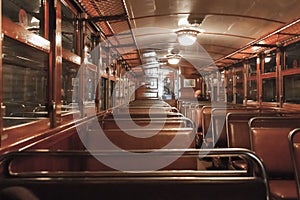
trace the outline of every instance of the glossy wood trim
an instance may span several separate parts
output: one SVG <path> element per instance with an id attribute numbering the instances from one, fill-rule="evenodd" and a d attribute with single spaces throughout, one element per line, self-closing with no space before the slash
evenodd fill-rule
<path id="1" fill-rule="evenodd" d="M 64 59 L 75 64 L 80 65 L 81 65 L 81 57 L 78 55 L 68 50 L 63 48 L 62 51 L 62 55 L 63 59 Z"/>
<path id="2" fill-rule="evenodd" d="M 17 127 L 12 128 L 8 128 L 5 132 L 7 139 L 3 139 L 4 145 L 0 149 L 0 155 L 8 151 L 12 151 L 21 150 L 27 149 L 39 143 L 47 140 L 47 139 L 59 136 L 60 137 L 64 137 L 65 134 L 69 134 L 69 130 L 74 130 L 75 132 L 77 126 L 85 125 L 89 120 L 94 118 L 92 117 L 87 117 L 77 120 L 73 120 L 65 123 L 60 126 L 54 128 L 50 128 L 49 119 L 41 120 L 34 122 L 26 124 L 21 125 Z M 104 115 L 106 111 L 98 114 L 97 117 Z"/>
<path id="3" fill-rule="evenodd" d="M 296 37 L 294 38 L 293 38 L 289 40 L 284 43 L 284 47 L 288 46 L 289 45 L 300 41 L 300 37 Z"/>
<path id="4" fill-rule="evenodd" d="M 262 102 L 262 85 L 261 70 L 261 68 L 262 70 L 261 65 L 263 65 L 261 55 L 259 55 L 256 60 L 257 66 L 256 64 L 257 70 L 256 69 L 257 77 L 256 75 L 257 79 L 257 98 L 259 105 L 260 106 Z"/>
<path id="5" fill-rule="evenodd" d="M 264 107 L 278 107 L 279 108 L 280 107 L 279 102 L 262 102 L 261 106 Z"/>
<path id="6" fill-rule="evenodd" d="M 272 72 L 268 73 L 263 73 L 261 76 L 262 79 L 276 78 L 276 72 Z"/>
<path id="7" fill-rule="evenodd" d="M 291 75 L 300 74 L 300 68 L 291 68 L 293 69 L 282 70 L 282 76 L 286 76 Z"/>
<path id="8" fill-rule="evenodd" d="M 70 123 L 70 122 L 74 121 L 74 114 L 75 114 L 79 115 L 79 111 L 75 113 L 73 112 L 72 114 L 72 112 L 64 114 L 63 116 L 62 114 L 62 124 Z"/>
<path id="9" fill-rule="evenodd" d="M 285 55 L 285 52 L 281 50 L 283 49 L 281 48 L 277 50 L 276 58 L 277 72 L 277 100 L 279 103 L 279 105 L 282 109 L 283 103 L 283 92 L 284 94 L 283 84 L 282 67 L 281 65 L 283 56 Z M 284 61 L 285 63 L 285 58 Z"/>
<path id="10" fill-rule="evenodd" d="M 42 131 L 36 131 L 32 132 L 32 124 L 28 125 L 28 129 L 31 129 L 31 133 L 33 133 L 31 136 L 27 135 L 24 137 L 17 140 L 11 140 L 9 141 L 7 140 L 5 145 L 2 146 L 0 150 L 0 155 L 8 151 L 14 151 L 23 150 L 28 148 L 42 140 L 45 140 L 45 138 L 50 137 L 53 135 L 54 135 L 73 126 L 74 126 L 74 122 L 71 122 L 53 129 L 46 129 Z M 11 134 L 16 135 L 19 133 L 15 130 L 12 130 Z M 22 132 L 23 131 L 21 127 L 20 132 Z M 39 122 L 37 123 L 41 123 L 43 122 Z"/>
<path id="11" fill-rule="evenodd" d="M 257 76 L 249 76 L 248 78 L 247 76 L 247 81 L 253 80 L 257 81 Z"/>
<path id="12" fill-rule="evenodd" d="M 62 120 L 61 117 L 61 109 L 62 105 L 61 98 L 62 100 L 61 96 L 62 78 L 61 80 L 62 74 L 62 16 L 61 3 L 57 2 L 56 13 L 56 21 L 55 42 L 55 67 L 53 72 L 54 74 L 53 81 L 54 91 L 53 89 L 54 95 L 54 102 L 56 102 L 55 113 L 55 126 L 59 126 L 60 125 Z"/>
<path id="13" fill-rule="evenodd" d="M 283 108 L 289 110 L 289 111 L 293 110 L 300 111 L 300 104 L 295 104 L 287 103 L 283 103 Z"/>
<path id="14" fill-rule="evenodd" d="M 2 109 L 3 103 L 3 81 L 0 81 L 0 133 L 2 138 L 3 132 L 3 124 L 4 110 Z M 0 0 L 0 38 L 1 36 L 0 43 L 0 55 L 3 55 L 2 54 L 2 45 L 3 41 L 2 26 L 2 4 L 4 0 Z M 0 66 L 1 64 L 0 71 L 0 80 L 3 80 L 3 61 L 2 56 L 0 56 Z M 2 145 L 2 141 L 0 141 L 0 148 Z"/>
<path id="15" fill-rule="evenodd" d="M 49 12 L 50 12 L 49 3 L 50 0 L 46 0 L 42 2 L 44 7 L 44 14 L 43 12 L 44 16 L 44 36 L 48 41 L 49 39 L 49 25 L 50 21 Z"/>
<path id="16" fill-rule="evenodd" d="M 100 78 L 104 78 L 109 79 L 109 78 L 108 74 L 104 73 L 105 74 L 101 74 Z"/>
<path id="17" fill-rule="evenodd" d="M 246 105 L 253 106 L 259 106 L 259 102 L 257 101 L 247 100 Z"/>
<path id="18" fill-rule="evenodd" d="M 44 119 L 42 120 L 34 121 L 29 123 L 23 124 L 17 126 L 13 126 L 8 128 L 4 128 L 3 132 L 1 136 L 1 148 L 3 148 L 8 146 L 14 143 L 18 142 L 22 142 L 22 140 L 28 138 L 36 136 L 38 133 L 49 129 L 50 126 L 49 119 Z"/>
<path id="19" fill-rule="evenodd" d="M 62 4 L 63 4 L 69 8 L 75 15 L 79 15 L 79 13 L 77 9 L 67 0 L 60 0 Z"/>
<path id="20" fill-rule="evenodd" d="M 116 77 L 112 76 L 110 76 L 106 73 L 103 74 L 102 75 L 101 73 L 100 78 L 105 78 L 109 80 L 111 80 L 115 82 L 117 79 Z"/>
<path id="21" fill-rule="evenodd" d="M 50 52 L 50 41 L 25 29 L 21 26 L 13 22 L 9 19 L 3 16 L 2 17 L 2 33 L 7 36 L 18 41 L 26 44 L 33 47 L 48 53 Z"/>
<path id="22" fill-rule="evenodd" d="M 245 62 L 243 65 L 244 70 L 243 73 L 243 93 L 244 91 L 243 100 L 243 104 L 246 105 L 247 99 L 247 91 L 248 87 L 247 86 L 248 82 L 247 78 L 248 66 Z"/>
<path id="23" fill-rule="evenodd" d="M 61 121 L 61 90 L 62 58 L 62 41 L 61 18 L 61 8 L 59 0 L 50 1 L 49 8 L 50 6 L 50 19 L 55 20 L 50 22 L 49 33 L 51 44 L 51 49 L 49 63 L 49 97 L 48 101 L 49 107 L 49 114 L 52 128 L 60 125 Z"/>
<path id="24" fill-rule="evenodd" d="M 282 107 L 281 100 L 282 89 L 281 70 L 281 52 L 279 48 L 276 51 L 276 100 L 279 104 L 279 107 Z"/>

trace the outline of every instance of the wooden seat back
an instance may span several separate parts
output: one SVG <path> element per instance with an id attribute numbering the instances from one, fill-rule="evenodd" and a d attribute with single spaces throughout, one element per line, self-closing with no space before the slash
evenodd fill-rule
<path id="1" fill-rule="evenodd" d="M 249 151 L 243 150 L 220 150 L 202 151 L 203 150 L 182 151 L 169 151 L 157 152 L 157 155 L 161 155 L 166 156 L 179 154 L 183 156 L 194 158 L 201 156 L 217 156 L 240 155 L 244 157 L 252 164 L 248 165 L 258 170 L 257 174 L 253 173 L 237 172 L 222 170 L 218 171 L 200 170 L 172 170 L 146 171 L 142 169 L 134 173 L 123 171 L 88 171 L 84 168 L 76 172 L 72 172 L 61 170 L 49 171 L 49 173 L 44 173 L 41 171 L 34 171 L 28 170 L 16 172 L 12 172 L 11 164 L 15 159 L 22 158 L 33 158 L 37 152 L 12 152 L 1 158 L 2 162 L 2 171 L 6 172 L 0 181 L 0 189 L 16 185 L 25 187 L 32 191 L 38 198 L 46 200 L 59 199 L 72 199 L 76 200 L 88 198 L 93 200 L 101 198 L 110 199 L 116 199 L 120 198 L 125 199 L 180 199 L 187 198 L 192 200 L 200 198 L 206 200 L 213 199 L 238 200 L 242 199 L 251 200 L 264 200 L 268 199 L 268 186 L 263 165 L 257 157 Z M 87 156 L 92 156 L 87 152 L 61 152 L 40 152 L 39 156 L 41 155 L 65 158 L 70 157 L 83 159 Z M 97 152 L 104 156 L 109 152 Z M 145 160 L 149 159 L 146 154 L 144 157 Z M 119 157 L 125 157 L 119 152 L 114 153 L 120 153 Z"/>
<path id="2" fill-rule="evenodd" d="M 290 131 L 299 126 L 300 118 L 286 117 L 255 117 L 250 120 L 249 125 L 250 126 L 251 146 L 252 150 L 260 157 L 262 158 L 266 168 L 268 174 L 270 178 L 282 177 L 286 178 L 289 177 L 293 179 L 294 173 L 289 146 L 288 139 L 288 135 Z"/>

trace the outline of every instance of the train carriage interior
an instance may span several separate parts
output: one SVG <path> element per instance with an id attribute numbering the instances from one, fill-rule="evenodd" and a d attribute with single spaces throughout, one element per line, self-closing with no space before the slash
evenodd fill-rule
<path id="1" fill-rule="evenodd" d="M 300 12 L 300 0 L 247 0 L 91 0 L 0 0 L 1 9 L 0 76 L 0 200 L 109 199 L 180 200 L 184 199 L 219 200 L 300 200 Z"/>

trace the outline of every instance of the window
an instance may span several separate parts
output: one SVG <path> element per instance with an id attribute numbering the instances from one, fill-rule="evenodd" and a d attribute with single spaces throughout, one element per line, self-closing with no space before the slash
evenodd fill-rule
<path id="1" fill-rule="evenodd" d="M 184 87 L 195 87 L 195 79 L 184 79 Z"/>
<path id="2" fill-rule="evenodd" d="M 264 62 L 264 68 L 263 73 L 276 72 L 276 52 L 272 52 L 272 53 L 265 55 Z"/>
<path id="3" fill-rule="evenodd" d="M 42 0 L 5 0 L 2 4 L 2 8 L 3 16 L 7 17 L 8 18 L 12 21 L 22 26 L 26 29 L 32 32 L 41 36 L 45 35 L 44 34 L 44 20 L 43 5 Z"/>
<path id="4" fill-rule="evenodd" d="M 84 75 L 84 83 L 83 85 L 85 86 L 84 99 L 85 102 L 94 102 L 94 101 L 96 97 L 96 91 L 97 77 L 96 66 L 90 63 L 86 63 L 81 67 L 85 67 L 83 69 L 85 70 Z"/>
<path id="5" fill-rule="evenodd" d="M 257 57 L 253 57 L 255 58 L 251 58 L 248 62 L 248 69 L 247 86 L 247 100 L 253 101 L 257 101 Z"/>
<path id="6" fill-rule="evenodd" d="M 110 81 L 110 108 L 114 107 L 115 105 L 115 98 L 114 94 L 115 86 L 115 82 L 111 80 Z"/>
<path id="7" fill-rule="evenodd" d="M 78 94 L 79 80 L 77 77 L 78 70 L 79 66 L 64 59 L 63 58 L 62 67 L 62 87 L 61 91 L 62 103 L 62 111 L 64 112 L 68 112 L 76 110 L 78 110 L 78 101 L 79 103 Z"/>
<path id="8" fill-rule="evenodd" d="M 236 88 L 236 102 L 237 104 L 241 104 L 243 103 L 244 95 L 244 81 L 243 68 L 240 68 L 240 70 L 239 68 L 237 72 L 236 70 L 236 76 L 235 74 L 236 82 L 235 86 Z"/>
<path id="9" fill-rule="evenodd" d="M 257 81 L 255 80 L 250 80 L 248 81 L 247 94 L 247 100 L 250 100 L 257 101 Z"/>
<path id="10" fill-rule="evenodd" d="M 293 103 L 300 104 L 300 75 L 298 74 L 299 75 L 285 76 L 284 77 L 284 98 L 285 102 L 289 103 Z"/>
<path id="11" fill-rule="evenodd" d="M 106 93 L 108 86 L 108 79 L 106 78 L 101 77 L 101 85 L 100 92 L 101 90 L 100 98 L 100 102 L 101 110 L 106 110 L 107 108 L 107 93 Z"/>
<path id="12" fill-rule="evenodd" d="M 249 60 L 248 71 L 248 76 L 255 76 L 257 72 L 257 64 L 256 59 L 258 58 L 253 58 Z"/>
<path id="13" fill-rule="evenodd" d="M 286 68 L 284 69 L 289 69 L 296 68 L 300 67 L 300 42 L 293 44 L 287 47 L 286 50 L 286 55 L 285 53 L 286 61 Z"/>
<path id="14" fill-rule="evenodd" d="M 227 102 L 232 103 L 233 101 L 233 73 L 232 69 L 228 69 L 230 70 L 226 71 L 226 81 L 227 79 L 226 88 Z"/>
<path id="15" fill-rule="evenodd" d="M 161 73 L 160 80 L 158 85 L 159 87 L 159 96 L 163 98 L 162 99 L 170 100 L 175 98 L 175 94 L 178 93 L 178 88 L 177 90 L 175 80 L 177 80 L 177 71 L 172 69 L 167 68 L 165 69 L 161 69 Z M 187 79 L 186 79 L 184 80 L 189 80 Z M 193 81 L 195 81 L 194 79 Z"/>
<path id="16" fill-rule="evenodd" d="M 4 36 L 3 47 L 3 98 L 5 109 L 4 126 L 6 127 L 31 121 L 48 116 L 46 105 L 47 105 L 48 71 L 48 54 Z"/>
<path id="17" fill-rule="evenodd" d="M 276 102 L 276 78 L 270 78 L 268 79 L 263 79 L 262 82 L 262 101 L 265 102 Z"/>
<path id="18" fill-rule="evenodd" d="M 75 53 L 75 42 L 76 24 L 76 17 L 74 13 L 66 6 L 63 3 L 62 6 L 62 47 Z"/>

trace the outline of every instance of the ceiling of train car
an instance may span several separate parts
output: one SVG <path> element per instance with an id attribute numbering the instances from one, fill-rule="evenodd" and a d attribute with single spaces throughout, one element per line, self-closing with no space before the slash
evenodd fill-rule
<path id="1" fill-rule="evenodd" d="M 182 57 L 182 62 L 185 66 L 191 64 L 204 71 L 213 69 L 207 66 L 214 64 L 218 67 L 225 67 L 235 62 L 239 59 L 251 56 L 257 53 L 258 49 L 253 49 L 253 44 L 258 44 L 259 40 L 261 45 L 281 42 L 289 37 L 299 35 L 299 29 L 287 31 L 283 35 L 280 31 L 273 34 L 272 32 L 279 29 L 300 18 L 299 10 L 300 6 L 299 0 L 291 0 L 287 1 L 277 0 L 249 0 L 245 1 L 241 0 L 130 0 L 79 0 L 80 3 L 101 28 L 106 36 L 115 36 L 109 38 L 113 46 L 117 47 L 117 51 L 125 58 L 134 70 L 139 71 L 141 63 L 150 62 L 154 60 L 142 58 L 144 53 L 155 52 L 154 56 L 158 62 L 165 59 L 172 49 L 176 49 Z M 197 35 L 197 44 L 187 47 L 181 46 L 178 42 L 176 31 L 180 28 L 179 22 L 190 17 L 203 18 L 202 22 L 199 27 L 202 31 Z"/>

